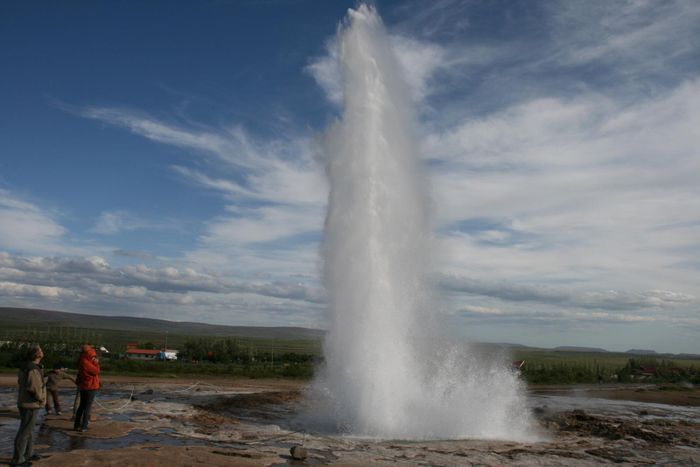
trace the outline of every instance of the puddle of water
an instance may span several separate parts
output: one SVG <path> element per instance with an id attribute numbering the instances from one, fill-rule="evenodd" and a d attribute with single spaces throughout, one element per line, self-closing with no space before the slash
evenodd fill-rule
<path id="1" fill-rule="evenodd" d="M 48 445 L 49 447 L 45 452 L 64 452 L 79 449 L 102 450 L 106 450 L 126 447 L 139 444 L 156 444 L 166 446 L 199 445 L 212 445 L 204 440 L 178 438 L 162 434 L 158 434 L 146 433 L 140 430 L 135 430 L 124 436 L 116 438 L 102 439 L 91 438 L 83 436 L 72 436 L 62 431 L 43 426 L 42 425 L 35 439 L 35 445 Z"/>

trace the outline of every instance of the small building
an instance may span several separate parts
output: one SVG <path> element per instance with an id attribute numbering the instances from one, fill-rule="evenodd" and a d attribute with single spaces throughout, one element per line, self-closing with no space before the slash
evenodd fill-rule
<path id="1" fill-rule="evenodd" d="M 177 357 L 178 351 L 174 349 L 163 349 L 162 352 L 162 359 L 165 360 L 173 361 L 177 360 Z"/>
<path id="2" fill-rule="evenodd" d="M 149 360 L 153 361 L 157 360 L 161 360 L 160 355 L 162 351 L 155 349 L 145 349 L 131 348 L 127 348 L 125 354 L 125 358 L 131 360 Z"/>
<path id="3" fill-rule="evenodd" d="M 128 343 L 125 354 L 125 358 L 130 360 L 165 361 L 172 361 L 177 360 L 178 351 L 174 349 L 164 349 L 160 350 L 156 349 L 139 349 L 137 343 Z"/>
<path id="4" fill-rule="evenodd" d="M 656 374 L 657 370 L 656 366 L 640 366 L 632 369 L 632 379 L 637 379 L 641 380 L 654 378 Z"/>

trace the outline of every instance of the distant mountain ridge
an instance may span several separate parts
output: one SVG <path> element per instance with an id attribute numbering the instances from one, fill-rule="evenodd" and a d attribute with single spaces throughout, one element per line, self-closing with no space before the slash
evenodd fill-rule
<path id="1" fill-rule="evenodd" d="M 608 351 L 604 349 L 600 348 L 587 347 L 571 346 L 559 346 L 552 349 L 556 351 L 579 352 L 586 352 L 603 353 L 607 353 Z"/>
<path id="2" fill-rule="evenodd" d="M 16 328 L 26 326 L 39 326 L 89 328 L 139 332 L 148 331 L 167 332 L 172 334 L 222 336 L 232 336 L 250 338 L 300 340 L 321 340 L 324 334 L 323 330 L 298 327 L 270 327 L 217 325 L 191 322 L 176 322 L 158 319 L 133 317 L 92 315 L 39 309 L 0 307 L 0 328 Z"/>
<path id="3" fill-rule="evenodd" d="M 626 353 L 630 354 L 639 355 L 658 355 L 657 351 L 652 350 L 638 349 L 631 349 L 626 351 Z"/>
<path id="4" fill-rule="evenodd" d="M 49 310 L 11 307 L 0 307 L 0 329 L 16 329 L 29 326 L 71 327 L 126 331 L 137 333 L 145 331 L 195 336 L 232 337 L 263 339 L 321 341 L 325 334 L 324 330 L 299 327 L 230 326 L 191 322 L 178 322 L 149 318 L 93 315 Z M 560 346 L 552 349 L 507 343 L 475 343 L 483 347 L 502 347 L 525 350 L 544 351 L 604 353 L 611 353 L 670 358 L 700 359 L 700 355 L 684 353 L 679 354 L 659 353 L 653 350 L 631 349 L 625 352 L 612 352 L 601 348 L 573 346 Z"/>

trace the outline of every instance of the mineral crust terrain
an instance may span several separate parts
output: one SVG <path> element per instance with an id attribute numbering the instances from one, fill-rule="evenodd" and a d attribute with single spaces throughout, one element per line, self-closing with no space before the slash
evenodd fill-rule
<path id="1" fill-rule="evenodd" d="M 530 388 L 528 399 L 540 430 L 537 441 L 519 442 L 504 440 L 378 440 L 307 429 L 297 419 L 298 412 L 308 410 L 309 401 L 305 396 L 306 382 L 287 380 L 194 379 L 190 378 L 171 379 L 116 377 L 107 376 L 97 400 L 94 419 L 86 433 L 72 431 L 71 407 L 75 390 L 67 387 L 61 389 L 61 400 L 66 408 L 61 415 L 41 414 L 35 434 L 35 451 L 44 456 L 33 465 L 68 466 L 304 465 L 309 464 L 351 465 L 562 465 L 700 465 L 700 389 L 694 387 L 643 385 L 540 386 Z M 16 376 L 3 374 L 0 378 L 0 462 L 9 463 L 14 435 L 18 425 L 17 410 L 14 405 Z M 293 457 L 291 452 L 304 452 L 303 460 Z"/>

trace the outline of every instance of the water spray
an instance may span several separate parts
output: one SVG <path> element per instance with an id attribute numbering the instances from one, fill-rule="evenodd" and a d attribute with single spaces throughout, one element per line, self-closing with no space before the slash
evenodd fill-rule
<path id="1" fill-rule="evenodd" d="M 330 191 L 322 249 L 324 283 L 329 295 L 328 315 L 329 329 L 324 345 L 326 364 L 315 383 L 315 399 L 322 399 L 325 421 L 350 434 L 383 438 L 425 439 L 474 437 L 487 438 L 523 439 L 529 436 L 530 418 L 515 375 L 508 368 L 485 364 L 459 346 L 450 346 L 441 338 L 440 317 L 432 303 L 429 282 L 432 231 L 428 205 L 427 176 L 421 162 L 410 93 L 384 25 L 374 8 L 363 5 L 350 13 L 338 33 L 339 60 L 343 78 L 343 115 L 326 133 L 324 144 Z"/>

